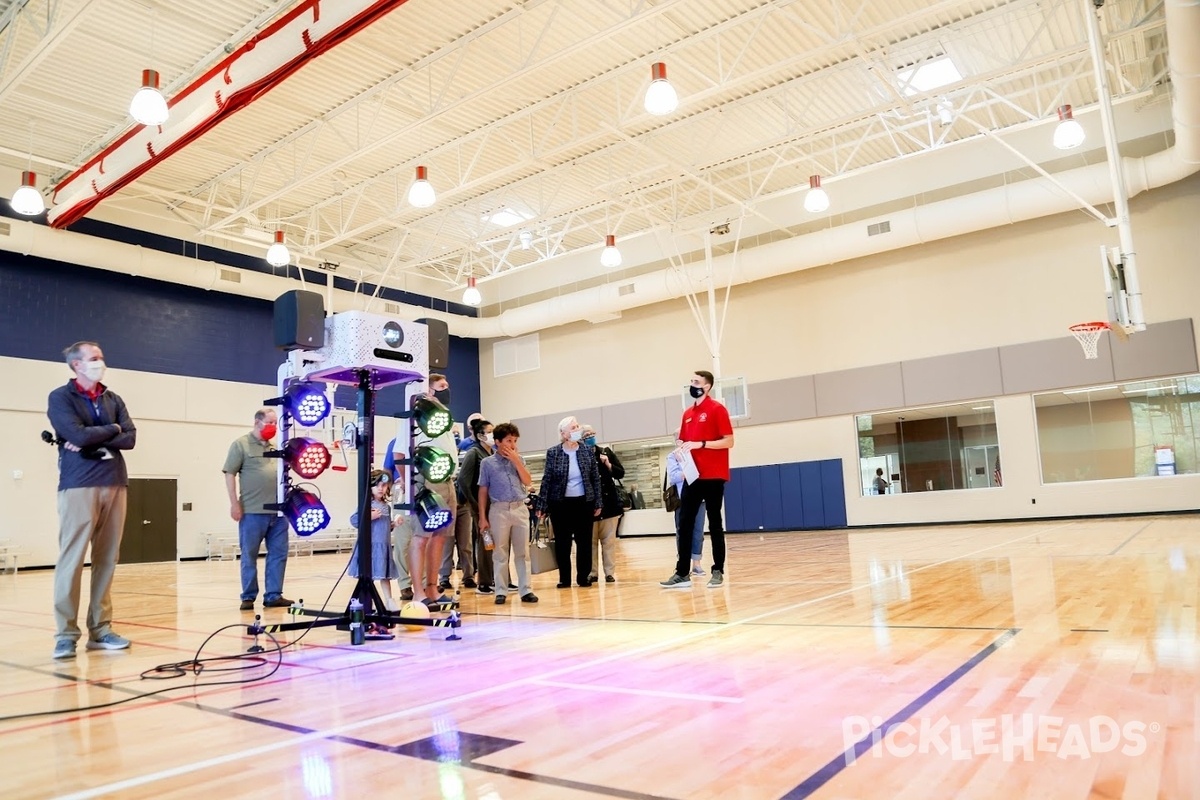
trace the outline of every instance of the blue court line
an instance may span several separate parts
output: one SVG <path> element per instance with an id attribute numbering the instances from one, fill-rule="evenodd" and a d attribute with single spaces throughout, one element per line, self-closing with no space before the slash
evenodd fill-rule
<path id="1" fill-rule="evenodd" d="M 1108 554 L 1108 556 L 1114 556 L 1129 543 L 1133 539 L 1153 524 L 1153 520 L 1137 530 L 1124 541 Z"/>
<path id="2" fill-rule="evenodd" d="M 885 737 L 892 727 L 905 721 L 944 692 L 959 679 L 1015 636 L 1020 629 L 1010 628 L 997 639 L 868 734 L 852 746 L 831 760 L 803 782 L 783 796 L 780 800 L 800 800 L 811 796 L 840 773 L 844 769 L 870 750 L 875 743 Z"/>

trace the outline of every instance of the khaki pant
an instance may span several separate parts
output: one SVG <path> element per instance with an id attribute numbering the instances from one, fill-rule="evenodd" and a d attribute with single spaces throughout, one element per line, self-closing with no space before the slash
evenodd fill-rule
<path id="1" fill-rule="evenodd" d="M 523 500 L 514 502 L 489 502 L 488 521 L 494 542 L 492 554 L 494 575 L 497 582 L 494 587 L 497 596 L 506 596 L 508 589 L 509 563 L 510 548 L 515 562 L 519 597 L 531 593 L 528 565 L 528 553 L 530 533 L 529 524 L 529 512 Z"/>
<path id="2" fill-rule="evenodd" d="M 127 491 L 125 486 L 108 486 L 67 489 L 58 492 L 58 509 L 60 520 L 60 552 L 54 575 L 54 609 L 58 639 L 76 642 L 82 636 L 77 621 L 80 599 L 81 575 L 89 544 L 91 549 L 90 594 L 87 622 L 89 637 L 95 641 L 111 632 L 112 611 L 111 586 L 117 562 L 126 514 Z"/>
<path id="3" fill-rule="evenodd" d="M 613 576 L 615 567 L 615 555 L 618 527 L 621 520 L 620 516 L 595 521 L 593 529 L 593 543 L 592 578 L 597 578 L 596 566 L 601 563 L 601 554 L 605 576 Z"/>

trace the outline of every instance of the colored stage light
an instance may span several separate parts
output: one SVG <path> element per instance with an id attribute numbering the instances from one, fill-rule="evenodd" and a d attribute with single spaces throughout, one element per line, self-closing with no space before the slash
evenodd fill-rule
<path id="1" fill-rule="evenodd" d="M 439 448 L 427 445 L 416 447 L 412 461 L 417 468 L 427 481 L 433 483 L 442 483 L 449 480 L 455 466 L 455 462 L 452 456 Z"/>
<path id="2" fill-rule="evenodd" d="M 327 417 L 331 410 L 331 405 L 325 394 L 325 388 L 324 384 L 301 382 L 293 384 L 287 388 L 284 395 L 278 402 L 282 404 L 285 410 L 302 426 L 311 427 L 319 423 Z"/>
<path id="3" fill-rule="evenodd" d="M 436 531 L 451 523 L 452 513 L 442 502 L 441 498 L 436 494 L 428 489 L 422 489 L 417 495 L 414 505 L 416 515 L 424 530 L 429 531 Z"/>
<path id="4" fill-rule="evenodd" d="M 413 414 L 419 428 L 429 437 L 437 437 L 449 431 L 453 424 L 450 412 L 447 408 L 435 399 L 425 396 L 420 396 L 414 401 Z"/>
<path id="5" fill-rule="evenodd" d="M 305 536 L 313 534 L 323 529 L 329 525 L 331 519 L 328 511 L 319 498 L 313 493 L 297 488 L 291 488 L 288 492 L 282 505 L 282 512 L 298 535 Z"/>
<path id="6" fill-rule="evenodd" d="M 307 479 L 314 479 L 324 472 L 331 464 L 331 455 L 325 445 L 313 439 L 301 437 L 289 439 L 283 449 L 282 456 L 286 464 L 301 477 Z"/>

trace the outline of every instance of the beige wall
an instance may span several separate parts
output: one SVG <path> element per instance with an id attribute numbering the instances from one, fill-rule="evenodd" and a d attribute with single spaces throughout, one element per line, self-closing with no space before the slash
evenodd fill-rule
<path id="1" fill-rule="evenodd" d="M 757 382 L 1065 336 L 1067 325 L 1106 316 L 1098 252 L 1101 245 L 1116 245 L 1116 234 L 1080 211 L 802 272 L 732 289 L 721 356 L 722 374 Z M 689 308 L 683 299 L 626 312 L 621 319 L 596 325 L 581 322 L 540 332 L 541 370 L 494 379 L 491 342 L 481 345 L 481 394 L 484 411 L 495 421 L 677 394 L 693 370 L 711 363 Z M 997 425 L 1004 462 L 1005 487 L 992 490 L 861 498 L 848 493 L 849 524 L 1022 517 L 1056 514 L 1112 513 L 1194 507 L 1200 476 L 1181 476 L 1170 481 L 1041 486 L 1032 399 L 1026 395 L 997 399 Z M 1200 331 L 1200 270 L 1195 269 L 1194 227 L 1200 216 L 1200 175 L 1131 200 L 1133 228 L 1147 319 L 1151 322 L 1189 318 Z M 842 417 L 738 429 L 732 461 L 737 466 L 842 457 L 847 486 L 858 486 L 854 418 Z"/>

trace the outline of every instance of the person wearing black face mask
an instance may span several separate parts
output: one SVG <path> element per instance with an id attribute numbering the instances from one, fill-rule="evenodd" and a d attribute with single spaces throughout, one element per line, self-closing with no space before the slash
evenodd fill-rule
<path id="1" fill-rule="evenodd" d="M 701 505 L 706 507 L 714 562 L 708 588 L 717 588 L 723 585 L 725 539 L 721 513 L 725 483 L 730 479 L 729 452 L 734 443 L 733 429 L 727 409 L 708 395 L 714 384 L 714 376 L 708 371 L 695 371 L 689 388 L 694 404 L 683 412 L 676 450 L 681 456 L 690 456 L 698 472 L 698 478 L 684 485 L 677 531 L 677 566 L 672 576 L 659 584 L 665 588 L 690 588 L 691 555 L 694 525 Z"/>
<path id="2" fill-rule="evenodd" d="M 266 457 L 265 453 L 275 450 L 272 440 L 277 432 L 277 412 L 271 408 L 263 408 L 255 412 L 253 430 L 232 442 L 222 469 L 230 502 L 230 517 L 238 523 L 242 588 L 240 610 L 253 611 L 258 592 L 257 556 L 262 543 L 266 542 L 264 607 L 290 607 L 293 601 L 281 596 L 288 554 L 288 532 L 286 519 L 276 512 L 267 510 L 264 506 L 277 502 L 278 484 L 277 459 Z"/>

